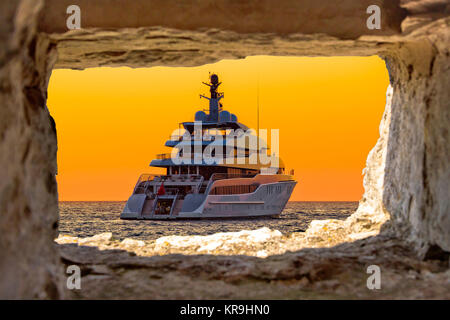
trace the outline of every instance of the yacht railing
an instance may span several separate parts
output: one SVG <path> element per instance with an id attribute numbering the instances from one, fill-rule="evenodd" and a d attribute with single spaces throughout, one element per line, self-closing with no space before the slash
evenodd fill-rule
<path id="1" fill-rule="evenodd" d="M 247 174 L 243 174 L 235 173 L 237 174 L 229 173 L 215 173 L 211 176 L 210 180 L 214 181 L 227 179 L 240 178 L 251 178 L 255 177 L 258 173 Z"/>
<path id="2" fill-rule="evenodd" d="M 212 134 L 210 135 L 206 134 L 202 136 L 202 140 L 207 141 L 214 141 L 216 137 L 217 136 Z M 184 140 L 184 136 L 182 135 L 178 136 L 170 136 L 170 140 L 168 141 L 174 141 L 179 142 Z M 191 134 L 190 137 L 190 141 L 195 141 L 195 139 L 194 134 Z M 228 136 L 224 135 L 223 134 L 222 139 L 226 139 L 227 137 Z M 189 141 L 187 138 L 186 141 Z"/>
<path id="3" fill-rule="evenodd" d="M 205 182 L 204 176 L 195 174 L 178 174 L 168 175 L 146 174 L 142 174 L 139 178 L 135 186 L 133 194 L 141 194 L 145 193 L 150 185 L 150 182 L 194 182 L 197 186 L 196 192 L 199 193 L 201 188 Z M 240 174 L 218 173 L 213 173 L 210 178 L 208 182 L 206 187 L 205 192 L 207 192 L 215 181 L 227 179 L 240 178 L 251 178 L 255 177 L 259 173 L 245 174 Z"/>
<path id="4" fill-rule="evenodd" d="M 239 178 L 251 178 L 255 177 L 258 173 L 248 174 L 239 174 L 219 173 L 213 173 L 211 176 L 207 186 L 205 190 L 205 193 L 208 193 L 212 185 L 215 181 L 228 179 Z"/>
<path id="5" fill-rule="evenodd" d="M 207 133 L 202 133 L 202 139 L 206 141 L 213 141 L 215 140 L 217 136 L 221 136 L 222 140 L 226 141 L 233 140 L 237 140 L 241 138 L 242 138 L 242 136 L 238 136 L 235 134 L 227 134 L 229 133 L 223 134 L 217 134 L 211 133 L 205 132 Z M 169 141 L 182 141 L 185 137 L 185 135 L 170 135 L 169 137 Z M 194 133 L 190 133 L 190 140 L 194 142 Z M 270 147 L 268 146 L 264 146 L 265 148 L 270 149 Z"/>
<path id="6" fill-rule="evenodd" d="M 142 174 L 139 178 L 135 186 L 133 193 L 137 193 L 141 194 L 146 192 L 149 186 L 149 182 L 194 182 L 198 184 L 197 191 L 203 183 L 204 179 L 203 175 L 191 174 L 180 174 L 168 175 L 146 174 Z"/>
<path id="7" fill-rule="evenodd" d="M 219 157 L 218 155 L 219 161 L 221 157 L 222 160 L 229 159 L 240 159 L 245 158 L 243 159 L 248 159 L 252 156 L 249 152 L 239 153 L 237 154 L 233 152 L 233 154 L 230 154 L 224 153 Z M 157 154 L 156 157 L 157 160 L 171 160 L 172 158 L 172 153 L 165 153 L 163 154 Z M 193 161 L 197 159 L 196 157 L 196 153 L 192 152 L 190 156 L 191 157 L 183 156 L 179 156 L 178 160 L 182 160 L 187 161 L 191 160 Z M 199 158 L 203 160 L 203 153 L 199 154 Z"/>
<path id="8" fill-rule="evenodd" d="M 204 176 L 201 176 L 201 178 L 199 184 L 198 184 L 196 192 L 199 193 L 204 181 Z"/>
<path id="9" fill-rule="evenodd" d="M 185 136 L 181 135 L 172 135 L 169 137 L 170 141 L 179 141 L 183 140 L 183 137 Z"/>
<path id="10" fill-rule="evenodd" d="M 172 154 L 170 153 L 164 153 L 162 154 L 157 154 L 156 157 L 158 160 L 165 160 L 170 159 L 172 158 Z"/>
<path id="11" fill-rule="evenodd" d="M 155 177 L 159 176 L 155 174 L 141 174 L 135 186 L 133 194 L 134 193 L 145 193 L 148 187 L 148 183 L 149 181 L 153 181 Z"/>
<path id="12" fill-rule="evenodd" d="M 203 177 L 202 175 L 192 174 L 174 174 L 170 175 L 159 175 L 157 176 L 155 181 L 199 181 L 204 178 Z"/>

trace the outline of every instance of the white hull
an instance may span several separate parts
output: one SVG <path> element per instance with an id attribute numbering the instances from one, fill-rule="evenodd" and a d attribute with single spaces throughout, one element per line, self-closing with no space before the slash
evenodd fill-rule
<path id="1" fill-rule="evenodd" d="M 171 219 L 226 218 L 249 217 L 275 216 L 281 213 L 289 199 L 296 184 L 296 181 L 284 181 L 272 183 L 262 184 L 252 193 L 228 195 L 188 195 L 182 200 L 177 200 L 175 196 L 163 196 L 159 198 L 173 199 L 173 208 L 166 214 L 156 214 L 151 200 L 147 199 L 146 194 L 135 194 L 130 197 L 120 217 L 123 219 L 145 219 L 154 220 Z"/>

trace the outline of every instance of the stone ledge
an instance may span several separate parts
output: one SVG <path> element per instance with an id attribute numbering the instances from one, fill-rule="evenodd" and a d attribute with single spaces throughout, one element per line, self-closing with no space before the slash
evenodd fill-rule
<path id="1" fill-rule="evenodd" d="M 82 271 L 81 290 L 66 293 L 67 298 L 82 299 L 262 299 L 435 299 L 449 299 L 450 272 L 448 268 L 448 261 L 419 261 L 406 244 L 398 240 L 383 236 L 378 236 L 329 248 L 306 249 L 262 258 L 239 255 L 192 255 L 172 254 L 160 256 L 147 256 L 138 245 L 132 251 L 112 250 L 113 245 L 94 247 L 59 244 L 62 260 L 66 265 L 80 265 Z M 374 264 L 380 266 L 382 274 L 381 290 L 368 290 L 366 286 L 367 275 L 366 270 L 368 266 Z"/>

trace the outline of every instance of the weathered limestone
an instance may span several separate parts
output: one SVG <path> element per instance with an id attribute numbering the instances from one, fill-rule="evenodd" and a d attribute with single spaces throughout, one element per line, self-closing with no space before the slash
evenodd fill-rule
<path id="1" fill-rule="evenodd" d="M 449 131 L 450 119 L 450 52 L 448 44 L 450 44 L 449 19 L 434 22 L 427 28 L 419 29 L 414 32 L 416 37 L 425 36 L 427 37 L 407 44 L 395 52 L 387 59 L 392 71 L 394 92 L 392 104 L 392 111 L 387 150 L 383 202 L 392 219 L 390 224 L 396 232 L 414 242 L 422 256 L 429 254 L 436 254 L 439 250 L 450 251 L 450 195 L 449 191 L 450 171 Z"/>
<path id="2" fill-rule="evenodd" d="M 78 5 L 82 12 L 81 24 L 84 29 L 94 28 L 113 29 L 148 27 L 160 26 L 164 28 L 183 30 L 213 29 L 226 30 L 242 34 L 252 33 L 297 34 L 325 34 L 343 39 L 354 39 L 360 36 L 369 34 L 384 35 L 400 33 L 400 25 L 406 14 L 406 10 L 398 6 L 399 0 L 342 0 L 338 3 L 333 0 L 298 0 L 251 0 L 241 1 L 219 0 L 212 1 L 198 0 L 189 1 L 171 0 L 136 0 L 132 1 L 124 0 L 47 0 L 40 23 L 40 30 L 49 33 L 61 33 L 66 31 L 65 11 L 68 6 L 74 4 Z M 378 5 L 382 8 L 383 16 L 381 30 L 374 31 L 366 29 L 366 8 L 370 5 Z"/>
<path id="3" fill-rule="evenodd" d="M 0 298 L 59 298 L 64 294 L 59 277 L 64 276 L 52 241 L 57 236 L 56 145 L 55 125 L 46 108 L 47 83 L 52 68 L 83 68 L 101 66 L 151 67 L 156 65 L 190 66 L 258 54 L 323 56 L 344 55 L 380 55 L 386 60 L 391 80 L 386 109 L 380 129 L 380 138 L 368 158 L 364 181 L 365 193 L 357 212 L 345 221 L 315 221 L 304 235 L 296 235 L 297 250 L 305 246 L 326 247 L 380 233 L 378 236 L 328 249 L 301 250 L 293 261 L 288 253 L 273 259 L 263 245 L 254 248 L 257 256 L 268 256 L 266 265 L 255 258 L 233 257 L 230 263 L 215 257 L 161 257 L 158 261 L 161 270 L 174 265 L 185 266 L 170 274 L 174 288 L 188 280 L 195 284 L 197 270 L 207 270 L 210 264 L 217 266 L 211 276 L 200 278 L 196 291 L 191 290 L 180 297 L 214 297 L 214 292 L 201 291 L 202 286 L 221 277 L 227 281 L 257 279 L 275 281 L 286 279 L 296 284 L 330 281 L 342 286 L 346 279 L 361 279 L 362 266 L 374 261 L 370 256 L 381 257 L 380 264 L 391 262 L 393 283 L 404 292 L 413 292 L 418 297 L 431 288 L 436 291 L 425 297 L 443 297 L 441 290 L 450 275 L 442 270 L 449 264 L 430 270 L 433 275 L 425 276 L 419 271 L 410 277 L 435 279 L 430 282 L 408 282 L 410 286 L 402 287 L 400 272 L 426 265 L 411 258 L 417 253 L 424 258 L 448 259 L 445 253 L 450 251 L 449 168 L 449 129 L 450 6 L 446 0 L 354 1 L 284 1 L 271 0 L 242 2 L 197 0 L 193 6 L 182 1 L 66 0 L 0 1 L 0 174 Z M 110 286 L 119 287 L 134 279 L 138 288 L 129 288 L 130 297 L 140 297 L 138 287 L 142 285 L 150 297 L 177 297 L 176 289 L 163 295 L 160 287 L 138 282 L 143 273 L 127 270 L 127 263 L 141 265 L 145 274 L 157 279 L 158 275 L 147 268 L 155 268 L 154 262 L 123 261 L 120 255 L 104 252 L 105 256 L 86 250 L 86 246 L 63 245 L 63 260 L 88 264 L 94 278 L 89 283 L 95 289 L 105 278 L 103 261 L 108 261 L 108 270 L 117 276 L 126 271 L 123 278 L 114 277 Z M 82 25 L 86 29 L 65 32 L 65 9 L 69 3 L 82 6 Z M 365 9 L 369 3 L 382 7 L 382 30 L 368 30 L 365 26 Z M 104 236 L 105 248 L 117 245 L 119 249 L 145 251 L 146 246 L 130 241 L 120 244 Z M 352 265 L 359 260 L 357 273 L 334 272 L 332 267 Z M 272 249 L 281 253 L 292 244 L 291 240 L 279 239 Z M 224 296 L 237 297 L 243 288 L 227 287 Z M 400 239 L 408 240 L 415 250 L 406 254 Z M 91 297 L 101 297 L 104 292 L 121 292 L 91 290 Z M 356 283 L 352 280 L 342 294 L 347 294 Z M 328 283 L 308 287 L 317 291 Z M 292 292 L 279 287 L 285 298 Z M 97 244 L 98 238 L 88 240 L 85 244 Z M 39 11 L 44 5 L 39 22 L 39 34 L 37 28 Z M 316 278 L 320 269 L 327 276 Z M 392 239 L 391 246 L 386 247 L 385 239 Z"/>
<path id="4" fill-rule="evenodd" d="M 146 256 L 173 254 L 177 253 L 188 255 L 204 254 L 227 255 L 246 255 L 262 257 L 294 251 L 306 247 L 304 241 L 299 240 L 303 237 L 303 233 L 297 233 L 287 236 L 283 236 L 281 232 L 277 230 L 271 230 L 267 228 L 262 228 L 255 230 L 244 230 L 237 232 L 230 232 L 220 233 L 204 236 L 165 236 L 152 241 L 143 241 L 127 238 L 122 241 L 116 240 L 111 233 L 104 233 L 93 236 L 94 237 L 81 238 L 69 236 L 59 236 L 55 241 L 59 244 L 76 244 L 79 246 L 92 246 L 97 247 L 102 250 L 110 249 L 118 249 L 136 253 L 137 255 Z"/>
<path id="5" fill-rule="evenodd" d="M 221 249 L 225 251 L 229 251 L 239 253 L 238 248 L 244 246 L 251 246 L 265 244 L 270 241 L 279 240 L 283 235 L 277 230 L 273 231 L 267 228 L 263 228 L 252 231 L 244 230 L 237 232 L 216 233 L 208 236 L 168 236 L 159 238 L 155 242 L 156 250 L 160 250 L 166 247 L 169 247 L 185 251 L 194 249 L 198 254 L 207 253 L 211 253 L 217 250 Z"/>
<path id="6" fill-rule="evenodd" d="M 51 240 L 57 235 L 58 223 L 57 190 L 55 177 L 56 171 L 56 136 L 55 127 L 46 106 L 46 88 L 55 55 L 53 46 L 44 38 L 38 37 L 36 30 L 36 17 L 42 5 L 42 1 L 1 1 L 0 6 L 1 17 L 0 42 L 0 215 L 0 298 L 61 298 L 61 285 L 58 276 L 62 274 L 59 263 L 58 253 Z"/>
<path id="7" fill-rule="evenodd" d="M 446 261 L 433 260 L 424 262 L 417 259 L 414 252 L 397 239 L 382 235 L 339 245 L 332 248 L 320 248 L 328 245 L 322 232 L 317 240 L 302 233 L 295 233 L 285 237 L 275 230 L 263 228 L 258 230 L 215 234 L 206 236 L 183 237 L 179 236 L 162 237 L 152 241 L 140 241 L 132 239 L 116 240 L 110 232 L 86 238 L 60 236 L 56 241 L 60 246 L 62 260 L 67 265 L 75 264 L 80 266 L 83 274 L 80 291 L 66 292 L 67 297 L 81 299 L 89 298 L 162 299 L 193 299 L 262 298 L 267 299 L 292 298 L 326 299 L 335 298 L 363 298 L 367 299 L 394 298 L 449 299 L 450 272 Z M 366 288 L 367 267 L 373 263 L 382 267 L 382 290 L 371 291 Z"/>
<path id="8" fill-rule="evenodd" d="M 122 243 L 112 238 L 110 234 L 102 234 L 94 243 L 91 238 L 76 239 L 77 243 L 89 239 L 89 245 L 64 244 L 60 245 L 62 260 L 67 265 L 77 264 L 82 271 L 81 289 L 65 293 L 67 297 L 79 299 L 99 298 L 104 299 L 116 298 L 131 299 L 323 299 L 345 298 L 384 299 L 449 299 L 450 274 L 445 261 L 418 261 L 414 252 L 397 239 L 384 236 L 373 237 L 331 248 L 305 249 L 294 252 L 283 251 L 278 255 L 259 253 L 264 246 L 268 253 L 278 244 L 286 245 L 290 240 L 292 245 L 299 244 L 297 240 L 276 236 L 276 232 L 261 229 L 240 234 L 228 235 L 239 247 L 237 251 L 243 256 L 229 251 L 225 241 L 210 254 L 194 255 L 197 247 L 187 248 L 182 254 L 167 254 L 166 250 L 155 252 L 154 241 L 146 241 L 144 245 L 127 238 Z M 382 290 L 367 290 L 367 267 L 373 263 L 382 267 Z M 262 235 L 274 234 L 277 241 L 238 241 L 245 234 L 256 240 Z M 195 243 L 208 245 L 209 238 L 221 239 L 224 235 L 216 234 L 197 238 Z M 66 237 L 60 237 L 57 242 L 72 242 Z M 135 245 L 124 246 L 126 240 Z"/>

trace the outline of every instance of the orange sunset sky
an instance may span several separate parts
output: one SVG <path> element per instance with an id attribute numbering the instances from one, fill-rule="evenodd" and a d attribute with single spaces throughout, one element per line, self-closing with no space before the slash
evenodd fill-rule
<path id="1" fill-rule="evenodd" d="M 137 69 L 125 68 L 97 68 L 82 70 L 54 70 L 50 80 L 48 95 L 48 107 L 56 122 L 58 142 L 58 192 L 60 201 L 127 200 L 140 173 L 159 173 L 163 170 L 147 166 L 157 153 L 171 152 L 164 144 L 179 122 L 193 120 L 195 111 L 208 107 L 207 101 L 199 98 L 199 93 L 208 94 L 208 88 L 200 83 L 208 80 L 208 72 L 217 72 L 222 83 L 219 91 L 225 92 L 224 109 L 236 114 L 239 121 L 251 128 L 256 128 L 257 83 L 259 78 L 260 128 L 280 130 L 280 154 L 288 169 L 294 168 L 297 184 L 290 201 L 358 201 L 363 194 L 362 173 L 366 158 L 379 136 L 378 128 L 385 104 L 385 94 L 389 81 L 385 63 L 378 57 L 338 57 L 324 58 L 255 56 L 240 60 L 226 60 L 200 67 L 184 68 L 157 67 Z"/>

